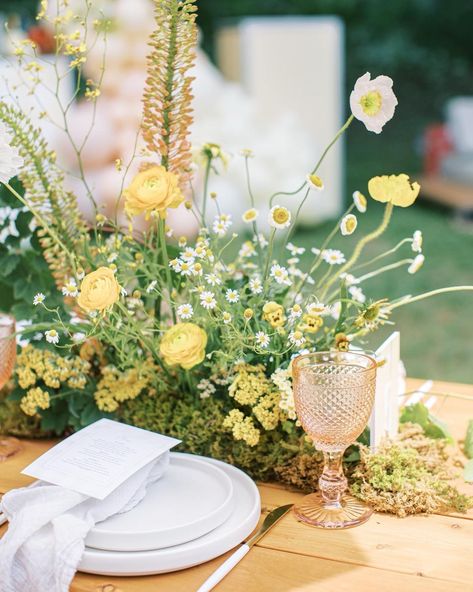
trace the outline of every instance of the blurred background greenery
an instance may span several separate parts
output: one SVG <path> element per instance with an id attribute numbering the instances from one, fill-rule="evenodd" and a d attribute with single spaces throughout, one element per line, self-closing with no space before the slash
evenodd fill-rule
<path id="1" fill-rule="evenodd" d="M 473 46 L 471 39 L 473 20 L 473 2 L 469 0 L 397 0 L 391 3 L 380 0 L 204 0 L 198 0 L 200 26 L 203 32 L 203 47 L 212 58 L 215 54 L 215 33 L 222 24 L 251 15 L 311 15 L 334 14 L 342 17 L 346 28 L 346 84 L 347 96 L 358 76 L 369 70 L 375 76 L 382 73 L 393 77 L 399 103 L 394 121 L 386 126 L 381 136 L 367 133 L 361 124 L 352 125 L 347 137 L 347 201 L 354 189 L 366 190 L 366 181 L 373 175 L 391 172 L 406 172 L 415 176 L 421 171 L 422 135 L 427 124 L 441 120 L 446 100 L 454 96 L 473 95 Z M 426 262 L 422 270 L 414 276 L 407 276 L 405 270 L 383 275 L 372 282 L 374 296 L 398 296 L 456 284 L 473 284 L 473 226 L 466 219 L 458 220 L 451 211 L 420 200 L 415 207 L 397 211 L 390 229 L 368 254 L 381 252 L 418 228 L 423 230 Z M 467 292 L 439 297 L 400 309 L 394 318 L 401 332 L 402 354 L 410 376 L 473 382 L 473 349 L 470 338 L 473 334 L 473 296 Z M 37 3 L 30 0 L 0 0 L 0 12 L 19 12 L 25 21 L 33 21 Z M 320 244 L 331 224 L 327 223 L 315 228 L 299 230 L 294 242 L 308 247 Z M 363 229 L 373 227 L 381 214 L 377 204 L 370 203 L 369 212 L 362 218 Z M 392 329 L 386 327 L 384 336 Z"/>

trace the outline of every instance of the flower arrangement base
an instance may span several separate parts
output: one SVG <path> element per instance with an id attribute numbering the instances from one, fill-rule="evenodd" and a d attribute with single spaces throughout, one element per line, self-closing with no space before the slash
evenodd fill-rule
<path id="1" fill-rule="evenodd" d="M 336 502 L 331 504 L 326 501 L 320 493 L 313 493 L 304 497 L 300 504 L 294 507 L 294 513 L 298 521 L 302 522 L 311 526 L 328 529 L 344 529 L 357 526 L 367 521 L 373 513 L 372 509 L 367 506 L 351 495 L 343 495 L 340 502 Z"/>

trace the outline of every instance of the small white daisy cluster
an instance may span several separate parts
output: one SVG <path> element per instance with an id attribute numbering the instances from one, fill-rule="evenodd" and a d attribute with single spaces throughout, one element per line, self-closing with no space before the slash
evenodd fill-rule
<path id="1" fill-rule="evenodd" d="M 292 282 L 289 277 L 289 272 L 285 267 L 278 264 L 273 264 L 270 271 L 270 275 L 275 281 L 277 283 L 281 285 L 285 285 L 290 286 Z"/>
<path id="2" fill-rule="evenodd" d="M 218 235 L 216 236 L 222 237 L 226 235 L 232 224 L 231 215 L 222 213 L 216 216 L 213 223 L 212 228 L 213 232 Z"/>
<path id="3" fill-rule="evenodd" d="M 288 418 L 292 420 L 296 420 L 296 415 L 292 384 L 292 373 L 290 367 L 286 369 L 279 368 L 271 375 L 271 379 L 280 392 L 279 407 L 286 413 Z"/>

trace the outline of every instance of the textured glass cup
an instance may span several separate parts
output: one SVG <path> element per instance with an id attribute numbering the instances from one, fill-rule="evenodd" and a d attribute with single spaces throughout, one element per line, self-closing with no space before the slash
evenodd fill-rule
<path id="1" fill-rule="evenodd" d="M 349 528 L 365 522 L 373 511 L 352 496 L 346 493 L 347 481 L 343 473 L 342 459 L 345 449 L 354 442 L 366 426 L 374 403 L 376 376 L 376 361 L 368 355 L 361 353 L 333 351 L 335 352 L 319 352 L 300 356 L 295 359 L 292 365 L 294 397 L 297 416 L 304 430 L 313 441 L 316 448 L 324 453 L 324 469 L 319 481 L 319 492 L 308 495 L 294 509 L 297 519 L 310 525 L 325 528 Z"/>
<path id="2" fill-rule="evenodd" d="M 0 389 L 2 389 L 11 377 L 14 367 L 16 358 L 15 319 L 8 315 L 0 314 Z M 0 461 L 4 460 L 18 451 L 20 446 L 19 441 L 15 438 L 8 438 L 0 436 Z"/>

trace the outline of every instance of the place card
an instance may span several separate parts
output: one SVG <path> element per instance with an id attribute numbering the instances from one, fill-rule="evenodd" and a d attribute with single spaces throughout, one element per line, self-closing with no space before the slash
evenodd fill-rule
<path id="1" fill-rule="evenodd" d="M 23 470 L 23 474 L 81 493 L 101 501 L 137 471 L 179 443 L 180 440 L 107 419 L 101 419 L 70 436 L 46 452 Z"/>

